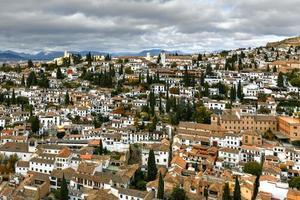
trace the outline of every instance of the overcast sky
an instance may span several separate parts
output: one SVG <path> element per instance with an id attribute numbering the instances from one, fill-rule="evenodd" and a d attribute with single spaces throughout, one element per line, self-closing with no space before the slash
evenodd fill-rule
<path id="1" fill-rule="evenodd" d="M 113 52 L 118 51 L 138 51 L 143 49 L 158 48 L 173 50 L 179 50 L 191 52 L 208 51 L 233 48 L 264 45 L 269 41 L 276 41 L 286 37 L 300 35 L 300 0 L 0 0 L 0 50 L 13 50 L 27 52 L 34 52 L 42 50 L 100 50 Z"/>

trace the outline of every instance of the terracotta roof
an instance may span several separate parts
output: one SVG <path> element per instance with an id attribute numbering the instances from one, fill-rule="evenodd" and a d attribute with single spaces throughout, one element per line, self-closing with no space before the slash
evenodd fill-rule
<path id="1" fill-rule="evenodd" d="M 65 158 L 70 156 L 71 154 L 71 150 L 68 148 L 66 147 L 61 150 L 60 151 L 58 155 L 58 157 L 64 157 Z"/>
<path id="2" fill-rule="evenodd" d="M 76 173 L 74 169 L 70 168 L 68 168 L 61 170 L 55 169 L 52 171 L 50 175 L 51 177 L 62 178 L 63 176 L 64 174 L 64 176 L 67 180 L 71 180 L 74 177 L 75 173 Z"/>
<path id="3" fill-rule="evenodd" d="M 182 158 L 180 156 L 176 155 L 177 156 L 174 156 L 171 162 L 171 164 L 175 164 L 183 169 L 185 169 L 186 165 L 186 161 Z"/>
<path id="4" fill-rule="evenodd" d="M 279 180 L 275 177 L 270 175 L 261 175 L 259 181 L 265 181 L 276 182 Z"/>
<path id="5" fill-rule="evenodd" d="M 29 162 L 27 161 L 21 161 L 21 160 L 17 162 L 17 167 L 23 167 L 28 168 L 29 166 Z"/>
<path id="6" fill-rule="evenodd" d="M 239 152 L 239 150 L 226 147 L 222 148 L 220 148 L 219 151 L 231 153 L 238 154 Z"/>
<path id="7" fill-rule="evenodd" d="M 41 163 L 45 164 L 49 164 L 54 165 L 55 161 L 54 160 L 39 158 L 35 157 L 31 159 L 30 158 L 30 162 Z"/>
<path id="8" fill-rule="evenodd" d="M 6 143 L 2 146 L 0 147 L 0 151 L 11 152 L 24 152 L 24 153 L 28 152 L 28 144 L 26 143 L 9 142 Z"/>
<path id="9" fill-rule="evenodd" d="M 287 196 L 290 197 L 288 196 L 293 196 L 298 197 L 297 200 L 300 196 L 300 191 L 296 189 L 291 189 L 291 187 L 288 191 Z"/>
<path id="10" fill-rule="evenodd" d="M 128 196 L 131 196 L 140 198 L 144 198 L 148 193 L 147 191 L 142 191 L 133 189 L 123 188 L 117 188 L 115 189 L 119 190 L 119 194 L 124 194 Z"/>
<path id="11" fill-rule="evenodd" d="M 89 194 L 86 198 L 86 200 L 116 200 L 120 199 L 114 196 L 114 195 L 110 193 L 110 190 L 98 189 L 100 190 L 89 191 L 88 194 Z"/>
<path id="12" fill-rule="evenodd" d="M 93 163 L 81 162 L 79 165 L 77 170 L 78 172 L 79 173 L 91 175 L 93 174 L 96 167 L 97 166 Z"/>
<path id="13" fill-rule="evenodd" d="M 84 155 L 80 155 L 80 158 L 83 160 L 91 160 L 92 158 L 92 154 L 82 154 Z"/>

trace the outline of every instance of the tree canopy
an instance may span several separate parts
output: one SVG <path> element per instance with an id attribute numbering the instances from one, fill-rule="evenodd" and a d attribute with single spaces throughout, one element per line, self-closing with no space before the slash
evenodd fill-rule
<path id="1" fill-rule="evenodd" d="M 177 187 L 175 188 L 174 188 L 171 194 L 170 200 L 171 199 L 172 200 L 188 200 L 188 198 L 185 191 L 181 188 Z"/>
<path id="2" fill-rule="evenodd" d="M 244 167 L 243 170 L 246 174 L 247 173 L 257 176 L 260 176 L 262 172 L 262 167 L 258 162 L 254 161 L 250 162 L 247 162 Z"/>

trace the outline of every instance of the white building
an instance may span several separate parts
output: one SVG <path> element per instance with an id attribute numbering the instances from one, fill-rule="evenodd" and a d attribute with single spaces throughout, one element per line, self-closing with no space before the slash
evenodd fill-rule
<path id="1" fill-rule="evenodd" d="M 282 200 L 286 199 L 288 190 L 289 188 L 288 183 L 283 183 L 272 180 L 269 180 L 265 179 L 265 181 L 262 175 L 259 186 L 259 191 L 262 192 L 271 193 L 272 195 L 272 199 L 278 199 Z"/>
<path id="2" fill-rule="evenodd" d="M 153 144 L 145 145 L 142 147 L 142 153 L 141 151 L 142 159 L 142 164 L 143 166 L 147 166 L 148 159 L 149 157 L 149 153 L 151 149 L 154 151 L 155 159 L 157 165 L 168 167 L 169 159 L 169 146 L 170 144 L 168 140 L 162 140 L 161 143 L 157 143 Z"/>
<path id="3" fill-rule="evenodd" d="M 233 167 L 237 166 L 240 160 L 239 157 L 239 150 L 235 149 L 233 149 L 225 147 L 226 148 L 223 148 L 219 149 L 218 156 L 219 158 L 217 162 L 219 162 L 219 164 L 216 164 L 217 166 L 222 167 Z"/>

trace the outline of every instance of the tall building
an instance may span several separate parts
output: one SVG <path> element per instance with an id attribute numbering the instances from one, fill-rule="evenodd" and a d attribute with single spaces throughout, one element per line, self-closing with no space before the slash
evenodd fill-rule
<path id="1" fill-rule="evenodd" d="M 161 57 L 160 62 L 164 67 L 166 63 L 166 55 L 165 51 L 161 51 L 160 55 Z"/>
<path id="2" fill-rule="evenodd" d="M 223 114 L 219 116 L 215 115 L 212 115 L 211 120 L 212 124 L 218 124 L 223 128 L 229 130 L 236 131 L 234 132 L 239 132 L 242 130 L 256 130 L 264 132 L 268 130 L 275 131 L 277 131 L 277 121 L 276 116 L 265 115 L 247 114 L 243 114 L 237 110 L 228 110 L 221 113 Z"/>
<path id="3" fill-rule="evenodd" d="M 300 119 L 295 118 L 291 117 L 284 116 L 280 116 L 278 119 L 278 127 L 279 131 L 287 136 L 288 136 L 291 141 L 300 140 Z"/>
<path id="4" fill-rule="evenodd" d="M 68 51 L 64 51 L 64 58 L 68 58 L 70 55 Z"/>

